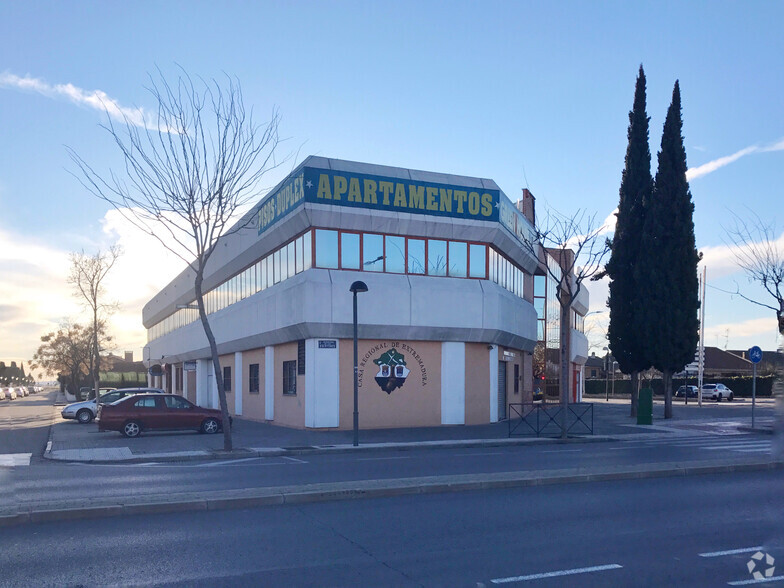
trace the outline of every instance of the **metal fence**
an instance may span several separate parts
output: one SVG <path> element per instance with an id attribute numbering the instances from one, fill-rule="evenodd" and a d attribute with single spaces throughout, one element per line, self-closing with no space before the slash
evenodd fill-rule
<path id="1" fill-rule="evenodd" d="M 561 434 L 563 408 L 562 404 L 533 402 L 509 404 L 508 424 L 509 430 L 509 437 L 534 434 L 538 437 L 542 435 L 557 436 Z M 594 434 L 593 403 L 580 402 L 567 405 L 566 424 L 567 434 Z"/>

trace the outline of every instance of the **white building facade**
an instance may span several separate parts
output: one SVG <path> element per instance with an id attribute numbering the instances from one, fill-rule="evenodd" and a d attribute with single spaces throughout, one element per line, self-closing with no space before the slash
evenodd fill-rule
<path id="1" fill-rule="evenodd" d="M 510 403 L 530 402 L 534 381 L 532 357 L 537 341 L 537 313 L 534 307 L 533 278 L 539 263 L 522 242 L 535 236 L 531 220 L 490 180 L 314 157 L 309 157 L 255 207 L 245 228 L 220 240 L 208 263 L 204 281 L 205 304 L 216 339 L 230 414 L 298 428 L 351 428 L 353 407 L 353 327 L 351 283 L 359 279 L 367 284 L 369 292 L 358 294 L 359 413 L 362 428 L 492 423 L 507 417 Z M 143 308 L 143 322 L 149 333 L 145 358 L 164 367 L 158 383 L 204 406 L 218 407 L 217 391 L 208 344 L 195 309 L 194 273 L 185 270 Z"/>

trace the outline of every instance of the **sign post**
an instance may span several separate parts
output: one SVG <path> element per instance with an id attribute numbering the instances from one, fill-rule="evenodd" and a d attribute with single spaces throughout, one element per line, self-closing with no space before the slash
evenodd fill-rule
<path id="1" fill-rule="evenodd" d="M 755 415 L 756 393 L 756 378 L 757 364 L 762 360 L 762 352 L 761 348 L 757 346 L 752 346 L 748 352 L 749 358 L 753 365 L 753 375 L 752 398 L 752 428 L 755 428 Z"/>

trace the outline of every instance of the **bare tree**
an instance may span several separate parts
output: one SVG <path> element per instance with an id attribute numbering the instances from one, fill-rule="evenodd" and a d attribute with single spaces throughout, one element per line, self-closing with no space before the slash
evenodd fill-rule
<path id="1" fill-rule="evenodd" d="M 250 213 L 235 221 L 251 200 L 259 196 L 258 189 L 261 178 L 281 163 L 275 159 L 278 136 L 279 114 L 275 111 L 268 122 L 259 125 L 254 122 L 252 111 L 246 110 L 239 81 L 227 76 L 224 80 L 194 81 L 184 70 L 171 85 L 159 70 L 157 78 L 150 77 L 149 91 L 157 106 L 157 116 L 140 127 L 126 116 L 122 127 L 116 127 L 107 111 L 107 123 L 102 127 L 112 136 L 124 159 L 125 168 L 122 177 L 112 172 L 101 176 L 71 149 L 70 153 L 80 172 L 78 176 L 83 185 L 96 196 L 109 203 L 137 228 L 159 240 L 163 246 L 183 260 L 194 272 L 195 301 L 210 348 L 222 415 L 225 451 L 232 450 L 231 428 L 216 341 L 204 305 L 203 279 L 206 265 L 221 238 L 250 226 L 255 219 Z"/>
<path id="2" fill-rule="evenodd" d="M 773 303 L 768 303 L 753 299 L 741 293 L 739 289 L 736 293 L 745 300 L 772 310 L 776 313 L 779 333 L 784 336 L 784 234 L 777 242 L 775 224 L 763 221 L 758 215 L 753 214 L 751 220 L 744 220 L 736 216 L 734 226 L 726 230 L 732 245 L 735 260 L 744 271 L 751 282 L 758 282 L 773 299 Z"/>
<path id="3" fill-rule="evenodd" d="M 102 253 L 100 249 L 95 255 L 88 255 L 82 252 L 70 254 L 71 269 L 68 281 L 74 288 L 76 296 L 80 297 L 88 308 L 92 316 L 92 330 L 93 336 L 90 368 L 93 379 L 95 399 L 99 401 L 100 377 L 100 355 L 102 347 L 99 337 L 99 326 L 109 313 L 116 309 L 116 304 L 104 301 L 104 281 L 107 275 L 114 265 L 121 253 L 119 246 L 111 246 L 108 251 Z"/>
<path id="4" fill-rule="evenodd" d="M 528 251 L 538 258 L 550 278 L 558 284 L 557 297 L 560 307 L 560 355 L 559 394 L 562 411 L 561 434 L 564 439 L 567 435 L 567 417 L 569 398 L 570 331 L 572 306 L 583 286 L 584 281 L 589 280 L 603 269 L 603 259 L 610 249 L 606 239 L 600 238 L 604 227 L 597 222 L 596 215 L 588 215 L 586 211 L 580 210 L 570 217 L 551 210 L 546 213 L 543 223 L 536 226 L 536 241 L 525 241 L 524 245 Z M 556 261 L 557 265 L 549 264 L 542 248 Z"/>

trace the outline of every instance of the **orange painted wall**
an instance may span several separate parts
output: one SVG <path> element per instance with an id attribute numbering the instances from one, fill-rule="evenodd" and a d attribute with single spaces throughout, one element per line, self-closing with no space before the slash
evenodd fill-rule
<path id="1" fill-rule="evenodd" d="M 441 375 L 441 343 L 435 342 L 382 340 L 360 340 L 358 346 L 358 356 L 361 385 L 359 389 L 359 415 L 360 427 L 373 428 L 396 427 L 437 426 L 441 424 L 441 399 L 440 395 Z M 353 425 L 353 340 L 340 340 L 340 429 L 351 429 Z M 380 368 L 373 361 L 393 349 L 404 356 L 409 373 L 404 383 L 389 393 L 385 392 L 374 379 Z M 419 355 L 420 364 L 415 355 Z"/>
<path id="2" fill-rule="evenodd" d="M 490 380 L 489 351 L 485 343 L 467 343 L 465 347 L 466 351 L 465 372 L 465 425 L 488 423 L 490 418 L 490 401 L 489 386 Z"/>
<path id="3" fill-rule="evenodd" d="M 252 350 L 243 352 L 242 366 L 243 390 L 243 418 L 262 421 L 265 420 L 265 392 L 264 388 L 265 356 L 264 347 Z M 249 393 L 249 366 L 252 364 L 259 364 L 259 393 Z"/>
<path id="4" fill-rule="evenodd" d="M 235 404 L 235 398 L 236 394 L 234 388 L 235 366 L 235 359 L 233 354 L 228 355 L 223 355 L 218 358 L 221 366 L 221 373 L 219 377 L 223 377 L 223 367 L 230 367 L 231 371 L 231 390 L 226 392 L 226 397 L 229 414 L 236 415 Z"/>
<path id="5" fill-rule="evenodd" d="M 274 392 L 275 396 L 274 415 L 274 420 L 276 424 L 300 428 L 305 428 L 305 377 L 297 375 L 297 390 L 296 395 L 283 395 L 283 380 L 282 369 L 284 361 L 294 361 L 298 359 L 298 347 L 297 342 L 275 345 L 274 358 Z"/>

